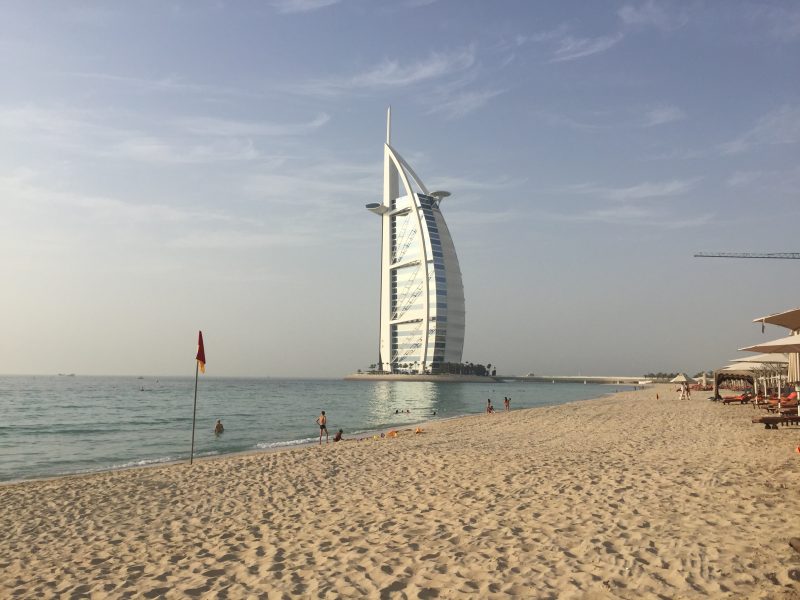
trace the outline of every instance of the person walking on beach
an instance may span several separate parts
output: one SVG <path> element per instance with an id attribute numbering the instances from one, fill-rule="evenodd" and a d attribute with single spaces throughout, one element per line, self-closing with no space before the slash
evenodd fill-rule
<path id="1" fill-rule="evenodd" d="M 327 419 L 324 409 L 322 410 L 320 415 L 316 421 L 319 426 L 320 430 L 319 438 L 319 442 L 320 446 L 323 432 L 325 433 L 326 441 L 326 445 L 328 442 Z"/>

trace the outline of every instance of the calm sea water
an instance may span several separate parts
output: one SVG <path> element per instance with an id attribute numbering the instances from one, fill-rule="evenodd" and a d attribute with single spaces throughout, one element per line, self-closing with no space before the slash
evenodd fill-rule
<path id="1" fill-rule="evenodd" d="M 190 454 L 194 378 L 162 378 L 55 376 L 1 376 L 0 381 L 0 481 L 4 481 L 114 469 L 186 459 Z M 195 457 L 302 444 L 317 440 L 318 430 L 315 420 L 321 410 L 326 410 L 331 437 L 340 426 L 348 437 L 358 437 L 377 430 L 484 411 L 487 397 L 501 411 L 503 396 L 512 397 L 512 409 L 549 405 L 601 396 L 623 387 L 586 384 L 496 383 L 350 382 L 338 380 L 306 380 L 217 378 L 200 376 L 195 439 Z M 218 437 L 212 433 L 217 418 L 222 420 L 226 431 Z"/>

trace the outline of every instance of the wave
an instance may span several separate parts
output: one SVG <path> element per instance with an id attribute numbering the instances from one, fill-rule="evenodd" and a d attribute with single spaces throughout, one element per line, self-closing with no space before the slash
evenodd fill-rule
<path id="1" fill-rule="evenodd" d="M 276 442 L 258 442 L 255 447 L 261 449 L 271 449 L 285 447 L 298 446 L 312 443 L 318 441 L 319 437 L 311 437 L 302 439 Z"/>
<path id="2" fill-rule="evenodd" d="M 142 459 L 136 459 L 106 467 L 100 467 L 91 471 L 111 471 L 115 470 L 146 466 L 156 464 L 160 464 L 174 462 L 181 459 L 178 457 L 162 457 Z"/>

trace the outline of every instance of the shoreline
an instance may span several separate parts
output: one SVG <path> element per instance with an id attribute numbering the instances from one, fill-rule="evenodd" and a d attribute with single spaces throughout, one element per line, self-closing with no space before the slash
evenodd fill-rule
<path id="1" fill-rule="evenodd" d="M 112 465 L 70 472 L 43 474 L 4 480 L 0 481 L 0 487 L 20 483 L 48 480 L 56 480 L 61 478 L 86 476 L 138 469 L 147 469 L 188 463 L 189 456 L 176 458 L 161 457 L 139 458 L 131 457 L 128 461 L 135 464 Z M 212 454 L 199 455 L 195 454 L 194 461 L 221 459 L 243 455 L 295 450 L 316 444 L 316 438 L 309 437 L 302 440 L 294 440 L 270 442 L 258 442 L 251 447 L 228 451 L 219 451 Z M 356 439 L 374 436 L 393 429 L 422 426 L 428 426 L 429 424 L 483 414 L 482 410 L 449 415 L 420 415 L 420 420 L 364 429 L 356 429 L 351 433 L 346 432 L 346 439 Z M 565 404 L 562 402 L 555 402 L 539 405 L 534 407 L 514 408 L 513 411 L 534 409 Z M 597 399 L 589 398 L 581 400 L 571 400 L 567 403 L 572 402 Z M 482 377 L 481 382 L 487 383 L 487 377 Z M 609 392 L 596 398 L 602 398 L 613 392 Z M 599 384 L 598 385 L 611 386 L 616 384 Z M 504 412 L 497 406 L 499 412 Z M 627 383 L 621 385 L 629 387 Z"/>
<path id="2" fill-rule="evenodd" d="M 750 422 L 752 407 L 722 406 L 700 397 L 678 402 L 670 385 L 655 386 L 556 405 L 438 419 L 425 426 L 422 436 L 403 431 L 398 438 L 207 457 L 194 462 L 27 481 L 0 486 L 0 544 L 5 548 L 0 592 L 11 597 L 102 596 L 248 596 L 266 592 L 282 597 L 394 596 L 451 598 L 465 595 L 578 598 L 721 597 L 798 598 L 798 560 L 787 540 L 800 536 L 800 522 L 793 518 L 800 485 L 796 452 L 800 428 L 765 429 Z"/>

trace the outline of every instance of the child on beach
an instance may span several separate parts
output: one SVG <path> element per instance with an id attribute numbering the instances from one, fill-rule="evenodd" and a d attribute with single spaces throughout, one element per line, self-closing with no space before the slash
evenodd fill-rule
<path id="1" fill-rule="evenodd" d="M 487 399 L 487 403 L 486 412 L 488 414 L 490 414 L 494 412 L 494 409 L 491 402 L 491 399 Z"/>
<path id="2" fill-rule="evenodd" d="M 326 439 L 326 445 L 328 442 L 327 419 L 324 409 L 322 410 L 320 415 L 316 421 L 320 428 L 319 441 L 320 446 L 323 432 L 324 431 Z"/>
<path id="3" fill-rule="evenodd" d="M 338 442 L 343 440 L 343 429 L 340 428 L 335 435 L 333 442 Z"/>

